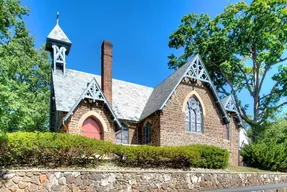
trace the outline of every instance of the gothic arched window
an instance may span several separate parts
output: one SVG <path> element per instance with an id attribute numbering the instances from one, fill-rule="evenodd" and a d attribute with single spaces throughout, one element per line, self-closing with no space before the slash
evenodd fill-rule
<path id="1" fill-rule="evenodd" d="M 195 96 L 191 96 L 187 102 L 186 105 L 186 111 L 185 124 L 185 128 L 186 132 L 198 133 L 202 133 L 203 131 L 203 116 L 202 109 L 201 105 L 199 101 Z"/>

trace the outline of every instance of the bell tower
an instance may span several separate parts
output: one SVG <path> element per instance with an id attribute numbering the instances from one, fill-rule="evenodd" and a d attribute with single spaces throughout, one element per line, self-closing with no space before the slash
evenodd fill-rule
<path id="1" fill-rule="evenodd" d="M 68 55 L 71 47 L 72 43 L 68 38 L 59 25 L 59 13 L 57 13 L 56 24 L 52 31 L 49 34 L 46 41 L 46 50 L 50 52 L 52 57 L 52 71 L 55 72 L 56 70 L 60 70 L 64 74 L 65 74 L 66 64 L 66 55 Z"/>

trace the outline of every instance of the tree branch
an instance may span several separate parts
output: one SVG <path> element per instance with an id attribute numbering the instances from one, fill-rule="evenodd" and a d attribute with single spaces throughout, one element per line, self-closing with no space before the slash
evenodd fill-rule
<path id="1" fill-rule="evenodd" d="M 226 81 L 230 87 L 232 91 L 231 92 L 235 100 L 235 104 L 238 111 L 242 119 L 244 119 L 247 123 L 252 124 L 253 124 L 253 121 L 248 118 L 245 110 L 242 108 L 241 107 L 239 104 L 239 100 L 233 85 L 226 75 L 222 69 L 220 69 L 222 74 L 224 77 Z"/>
<path id="2" fill-rule="evenodd" d="M 244 76 L 240 76 L 246 81 L 247 88 L 251 96 L 253 96 L 253 94 L 251 86 L 248 80 L 248 78 L 246 74 L 243 69 L 242 69 L 240 65 L 238 65 L 239 70 L 242 72 Z"/>
<path id="3" fill-rule="evenodd" d="M 284 102 L 274 107 L 270 107 L 266 106 L 265 110 L 262 111 L 259 115 L 259 116 L 263 116 L 264 114 L 265 112 L 266 114 L 267 109 L 270 110 L 274 110 L 275 111 L 284 106 L 285 105 L 287 105 L 287 101 L 285 102 Z M 265 118 L 262 118 L 259 123 L 260 125 L 263 121 L 264 123 Z"/>
<path id="4" fill-rule="evenodd" d="M 271 65 L 270 65 L 267 67 L 266 68 L 262 76 L 262 78 L 259 85 L 259 93 L 261 90 L 262 86 L 264 82 L 264 80 L 266 76 L 267 73 L 271 67 Z"/>
<path id="5" fill-rule="evenodd" d="M 277 63 L 274 64 L 278 64 L 287 60 L 287 57 L 283 59 L 279 59 Z"/>
<path id="6" fill-rule="evenodd" d="M 274 92 L 275 94 L 275 90 L 278 85 L 278 84 L 281 82 L 277 81 L 272 88 L 269 94 L 266 95 L 260 98 L 261 102 L 264 98 L 271 96 Z"/>

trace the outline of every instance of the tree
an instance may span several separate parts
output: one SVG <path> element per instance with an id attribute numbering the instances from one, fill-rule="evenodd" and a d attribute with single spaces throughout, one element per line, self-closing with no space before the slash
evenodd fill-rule
<path id="1" fill-rule="evenodd" d="M 178 57 L 173 54 L 169 55 L 169 68 L 176 69 L 184 64 L 193 55 L 200 54 L 206 66 L 218 92 L 222 96 L 231 94 L 235 101 L 237 109 L 243 120 L 253 127 L 263 124 L 267 120 L 274 117 L 275 113 L 287 104 L 286 95 L 287 97 L 287 66 L 283 65 L 287 58 L 284 54 L 287 46 L 287 0 L 255 0 L 249 5 L 244 2 L 239 2 L 235 4 L 231 4 L 225 8 L 223 13 L 212 19 L 206 14 L 197 15 L 195 14 L 186 15 L 182 18 L 180 27 L 173 32 L 169 38 L 169 48 L 183 49 L 184 53 Z M 237 94 L 246 89 L 252 98 L 251 105 L 253 109 L 251 116 L 247 114 L 246 110 L 249 105 L 243 105 Z M 268 75 L 272 67 L 278 68 L 278 72 L 271 77 L 275 83 L 268 94 L 264 94 L 262 89 L 265 84 Z"/>
<path id="2" fill-rule="evenodd" d="M 14 131 L 18 130 L 25 131 L 46 131 L 48 127 L 49 97 L 50 69 L 48 57 L 48 53 L 44 51 L 42 47 L 41 52 L 34 48 L 34 39 L 29 33 L 21 16 L 27 15 L 29 10 L 25 7 L 21 6 L 19 0 L 0 0 L 0 118 L 0 129 L 7 131 Z"/>

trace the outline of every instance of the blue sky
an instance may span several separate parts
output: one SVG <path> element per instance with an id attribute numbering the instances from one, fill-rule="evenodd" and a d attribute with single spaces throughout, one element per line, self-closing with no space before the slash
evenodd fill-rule
<path id="1" fill-rule="evenodd" d="M 60 12 L 59 24 L 73 44 L 69 55 L 67 58 L 67 68 L 73 69 L 95 74 L 100 74 L 101 44 L 103 40 L 110 40 L 113 44 L 113 78 L 114 78 L 152 87 L 157 85 L 170 74 L 174 71 L 169 69 L 167 56 L 174 51 L 168 47 L 169 35 L 176 30 L 180 23 L 181 18 L 186 14 L 195 13 L 208 13 L 212 18 L 223 11 L 223 9 L 230 3 L 236 3 L 238 0 L 120 0 L 93 0 L 79 1 L 57 0 L 23 0 L 21 3 L 31 9 L 30 15 L 24 18 L 30 32 L 35 37 L 36 47 L 38 48 L 45 42 L 47 36 L 56 23 L 56 11 Z M 266 90 L 271 87 L 272 82 L 268 81 L 266 85 Z M 245 92 L 240 94 L 241 98 L 245 98 L 249 94 Z"/>
<path id="2" fill-rule="evenodd" d="M 113 77 L 118 79 L 153 87 L 157 85 L 173 71 L 168 69 L 168 61 L 167 57 L 173 50 L 168 48 L 169 35 L 180 25 L 180 21 L 183 16 L 192 12 L 199 13 L 207 13 L 214 16 L 222 12 L 224 8 L 231 1 L 227 0 L 179 0 L 125 0 L 119 1 L 115 0 L 95 1 L 91 0 L 81 1 L 55 0 L 49 0 L 33 1 L 25 0 L 21 3 L 31 9 L 30 17 L 25 17 L 25 21 L 31 34 L 35 37 L 36 47 L 40 47 L 47 40 L 45 39 L 56 23 L 56 11 L 60 12 L 59 24 L 73 44 L 69 55 L 67 58 L 67 68 L 69 68 L 91 73 L 100 74 L 101 44 L 103 40 L 110 40 L 113 44 Z"/>

